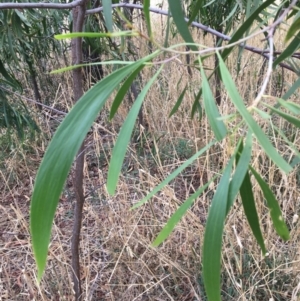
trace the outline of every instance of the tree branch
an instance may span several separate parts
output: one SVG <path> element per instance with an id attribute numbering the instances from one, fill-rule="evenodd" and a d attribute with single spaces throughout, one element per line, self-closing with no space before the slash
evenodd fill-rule
<path id="1" fill-rule="evenodd" d="M 226 41 L 230 42 L 232 37 L 228 35 L 223 34 L 215 30 L 210 27 L 197 22 L 192 22 L 191 25 L 202 30 L 220 38 Z M 247 50 L 260 55 L 264 57 L 269 60 L 270 56 L 266 53 L 271 51 L 269 50 L 265 50 L 257 48 L 252 46 L 248 46 L 241 42 L 240 46 Z M 124 7 L 137 9 L 142 10 L 144 6 L 130 3 L 119 3 L 117 4 L 113 4 L 111 8 L 117 8 Z M 168 16 L 169 12 L 158 8 L 149 7 L 149 11 L 162 15 Z M 86 11 L 86 15 L 97 13 L 103 11 L 103 6 L 98 8 L 92 9 Z M 280 63 L 279 65 L 284 68 L 289 70 L 295 73 L 298 73 L 295 69 L 288 65 L 284 63 Z M 281 21 L 285 17 L 286 13 L 283 13 L 280 18 L 276 22 L 276 27 Z M 295 5 L 296 0 L 294 0 L 290 5 L 285 11 L 286 12 Z M 275 52 L 274 54 L 281 54 L 281 52 Z M 188 22 L 190 20 L 187 18 L 184 19 Z M 295 55 L 292 55 L 296 58 L 299 58 Z"/>
<path id="2" fill-rule="evenodd" d="M 191 25 L 195 27 L 199 28 L 205 31 L 221 38 L 228 41 L 232 38 L 231 37 L 223 34 L 211 28 L 210 27 L 197 22 L 192 22 Z M 128 3 L 120 3 L 116 4 L 112 4 L 112 8 L 119 8 L 124 7 L 137 9 L 141 10 L 143 9 L 143 5 Z M 164 15 L 168 16 L 169 12 L 168 11 L 157 8 L 149 7 L 149 11 L 162 15 Z M 103 7 L 98 7 L 100 8 L 91 9 L 86 11 L 86 15 L 92 14 L 103 11 Z M 186 18 L 184 19 L 187 21 L 190 19 Z"/>
<path id="3" fill-rule="evenodd" d="M 18 9 L 35 8 L 54 9 L 68 9 L 73 8 L 79 5 L 83 5 L 81 4 L 85 1 L 83 0 L 73 0 L 75 1 L 66 4 L 52 3 L 46 3 L 42 2 L 34 3 L 14 3 L 10 2 L 6 3 L 0 3 L 0 10 L 3 9 Z"/>
<path id="4" fill-rule="evenodd" d="M 0 3 L 0 9 L 19 9 L 34 8 L 57 9 L 68 9 L 80 6 L 84 3 L 85 0 L 75 0 L 72 2 L 67 4 L 47 3 Z M 226 41 L 231 41 L 231 36 L 226 35 L 219 32 L 203 24 L 196 22 L 192 22 L 191 25 L 202 30 L 220 38 Z M 240 46 L 247 50 L 252 52 L 261 55 L 269 60 L 269 55 L 265 53 L 270 50 L 264 50 L 254 47 L 245 45 L 242 42 Z M 130 3 L 120 3 L 116 4 L 112 4 L 112 8 L 116 8 L 125 7 L 129 8 L 142 10 L 143 6 L 138 4 Z M 168 16 L 169 12 L 168 11 L 157 8 L 150 7 L 149 10 L 154 13 Z M 97 13 L 103 11 L 103 6 L 98 8 L 92 9 L 86 11 L 86 15 Z M 288 65 L 284 63 L 279 63 L 280 66 L 293 72 L 298 73 L 295 69 Z M 297 0 L 293 0 L 292 2 L 286 10 L 287 11 L 294 6 Z M 277 19 L 276 25 L 280 23 L 284 17 L 285 14 L 282 14 L 278 21 Z M 297 54 L 292 57 L 298 58 Z M 274 54 L 280 54 L 279 52 L 275 52 Z M 184 19 L 187 21 L 190 19 L 186 18 Z"/>
<path id="5" fill-rule="evenodd" d="M 75 0 L 72 2 L 67 4 L 47 3 L 0 3 L 0 9 L 19 9 L 34 8 L 57 9 L 70 9 L 83 4 L 84 0 Z M 202 30 L 220 38 L 226 41 L 231 41 L 231 36 L 226 35 L 219 32 L 203 24 L 196 22 L 192 22 L 191 25 Z M 263 50 L 255 47 L 244 45 L 244 42 L 240 46 L 247 50 L 257 54 L 261 55 L 267 59 L 269 59 L 269 55 L 265 53 L 270 50 Z M 112 4 L 112 8 L 119 8 L 124 7 L 142 10 L 143 6 L 138 4 L 126 3 L 119 3 L 117 4 Z M 149 10 L 154 13 L 168 16 L 169 12 L 168 11 L 157 8 L 150 7 Z M 103 6 L 98 8 L 92 9 L 86 11 L 86 15 L 97 13 L 103 11 Z M 280 66 L 293 72 L 298 73 L 295 69 L 288 65 L 284 63 L 279 63 Z M 294 0 L 289 7 L 293 6 L 296 0 Z M 275 52 L 274 54 L 280 54 L 279 52 Z M 187 21 L 190 19 L 186 18 L 184 19 Z M 294 58 L 298 58 L 295 54 Z"/>

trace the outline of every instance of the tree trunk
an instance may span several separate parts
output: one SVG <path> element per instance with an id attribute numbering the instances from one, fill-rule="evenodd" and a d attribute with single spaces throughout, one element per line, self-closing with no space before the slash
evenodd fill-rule
<path id="1" fill-rule="evenodd" d="M 83 175 L 85 142 L 83 142 L 75 161 L 75 168 L 73 178 L 73 182 L 76 198 L 74 221 L 71 246 L 72 254 L 72 267 L 75 296 L 76 301 L 82 301 L 82 293 L 80 273 L 79 252 L 80 234 L 82 219 L 82 210 L 85 199 L 83 189 Z M 83 32 L 83 27 L 87 0 L 80 6 L 75 7 L 72 11 L 73 17 L 73 32 Z M 83 94 L 83 74 L 81 68 L 77 68 L 73 70 L 73 82 L 74 100 L 75 102 L 79 100 Z M 72 61 L 73 65 L 82 63 L 82 38 L 77 38 L 72 40 Z"/>
<path id="2" fill-rule="evenodd" d="M 132 82 L 130 89 L 133 95 L 133 100 L 129 92 L 129 99 L 131 103 L 130 105 L 132 105 L 137 98 L 140 92 L 139 86 L 137 80 L 136 80 Z M 133 8 L 124 8 L 124 14 L 127 20 L 131 23 L 133 22 Z M 143 103 L 138 114 L 138 124 L 141 126 L 146 127 L 143 116 Z M 135 54 L 133 53 L 137 53 L 137 49 L 132 48 L 131 38 L 129 36 L 127 39 L 127 45 L 129 52 L 130 53 Z M 148 48 L 152 50 L 152 45 L 149 41 L 148 44 Z M 134 59 L 134 60 L 138 60 L 138 57 L 135 55 L 133 55 Z M 139 77 L 140 83 L 142 80 L 141 76 L 139 73 L 138 79 Z M 125 0 L 122 2 L 126 3 L 129 3 L 129 0 Z M 133 2 L 134 4 L 138 1 L 134 0 Z"/>
<path id="3" fill-rule="evenodd" d="M 30 69 L 30 78 L 32 82 L 34 94 L 35 100 L 37 103 L 37 108 L 40 110 L 42 110 L 43 107 L 42 106 L 40 103 L 41 101 L 41 96 L 39 91 L 38 84 L 36 78 L 36 73 L 33 71 L 32 73 Z"/>
<path id="4" fill-rule="evenodd" d="M 186 59 L 187 69 L 189 76 L 192 77 L 193 75 L 190 63 L 190 53 L 187 53 L 186 55 Z M 190 47 L 188 46 L 186 46 L 186 51 L 189 51 L 190 49 Z"/>

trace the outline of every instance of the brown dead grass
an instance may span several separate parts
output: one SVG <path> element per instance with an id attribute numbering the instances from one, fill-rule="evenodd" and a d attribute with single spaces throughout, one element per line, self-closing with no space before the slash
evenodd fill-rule
<path id="1" fill-rule="evenodd" d="M 111 151 L 118 130 L 128 111 L 128 103 L 123 105 L 112 122 L 107 122 L 109 105 L 101 114 L 88 136 L 87 141 L 85 172 L 85 192 L 87 196 L 84 208 L 84 217 L 81 238 L 81 272 L 84 300 L 124 300 L 129 301 L 158 300 L 206 300 L 201 273 L 202 242 L 209 205 L 216 187 L 217 181 L 198 199 L 163 245 L 157 248 L 151 247 L 151 243 L 173 213 L 187 197 L 223 168 L 236 145 L 238 136 L 243 134 L 243 128 L 238 129 L 236 135 L 213 147 L 192 166 L 155 196 L 148 204 L 136 210 L 130 211 L 131 207 L 195 151 L 207 144 L 213 137 L 205 116 L 200 122 L 196 118 L 191 120 L 188 113 L 201 81 L 198 72 L 193 69 L 193 77 L 189 78 L 183 56 L 168 64 L 148 95 L 144 107 L 146 129 L 138 126 L 126 157 L 116 196 L 109 196 L 104 185 Z M 61 116 L 43 117 L 39 119 L 45 135 L 33 144 L 29 141 L 12 149 L 4 148 L 5 141 L 0 142 L 3 149 L 1 160 L 0 235 L 0 300 L 73 300 L 70 259 L 70 245 L 73 211 L 75 198 L 71 180 L 68 180 L 57 209 L 49 251 L 47 269 L 40 285 L 36 282 L 36 269 L 31 249 L 29 231 L 29 204 L 36 172 L 50 137 L 61 120 Z M 264 260 L 246 221 L 240 201 L 236 202 L 227 220 L 223 241 L 222 274 L 223 300 L 298 300 L 300 263 L 298 242 L 300 237 L 299 225 L 293 219 L 299 211 L 299 172 L 296 168 L 289 176 L 283 175 L 266 157 L 259 146 L 254 145 L 254 167 L 259 170 L 271 186 L 280 202 L 283 214 L 291 230 L 291 239 L 286 243 L 280 240 L 274 232 L 261 192 L 254 186 L 258 210 L 269 254 Z M 258 75 L 262 65 L 262 58 L 246 51 L 241 62 L 242 72 L 235 77 L 235 54 L 229 61 L 229 66 L 246 104 L 250 104 L 257 90 Z M 58 87 L 53 101 L 59 108 L 67 110 L 70 106 L 72 93 L 69 76 L 65 74 L 64 81 Z M 279 140 L 264 119 L 256 117 L 282 154 L 290 155 L 283 141 Z M 188 82 L 190 87 L 179 111 L 170 118 L 166 118 L 179 95 Z M 235 109 L 224 91 L 220 110 L 224 115 L 234 113 Z M 284 90 L 288 89 L 296 78 L 290 73 L 285 71 Z M 195 33 L 204 45 L 213 45 L 211 37 Z M 279 93 L 273 81 L 269 86 L 269 94 L 274 96 Z M 282 119 L 273 121 L 283 130 L 290 131 Z M 146 69 L 142 76 L 145 82 L 154 71 Z M 260 36 L 248 43 L 261 46 Z M 299 143 L 299 132 L 294 129 L 295 143 Z M 213 60 L 204 61 L 207 66 L 212 68 Z M 230 121 L 227 126 L 234 127 L 237 121 Z M 140 43 L 140 49 L 147 46 Z"/>

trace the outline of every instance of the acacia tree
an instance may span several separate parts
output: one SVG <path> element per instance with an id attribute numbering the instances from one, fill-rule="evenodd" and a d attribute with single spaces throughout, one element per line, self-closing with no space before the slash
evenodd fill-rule
<path id="1" fill-rule="evenodd" d="M 94 120 L 111 94 L 122 84 L 112 105 L 110 117 L 113 117 L 133 81 L 146 65 L 162 54 L 176 53 L 175 57 L 186 53 L 177 49 L 177 44 L 167 48 L 156 43 L 151 31 L 150 11 L 168 15 L 171 14 L 178 31 L 193 54 L 197 57 L 196 64 L 202 79 L 201 88 L 195 98 L 195 104 L 201 99 L 215 138 L 178 168 L 133 207 L 135 208 L 145 203 L 189 165 L 218 142 L 237 133 L 236 125 L 231 127 L 223 121 L 231 116 L 221 116 L 210 88 L 209 79 L 205 73 L 202 63 L 207 54 L 217 54 L 221 79 L 229 96 L 237 111 L 234 116 L 243 120 L 238 126 L 244 129 L 227 165 L 222 171 L 217 189 L 212 201 L 207 221 L 203 247 L 203 275 L 206 292 L 209 300 L 220 301 L 220 279 L 222 235 L 226 218 L 239 192 L 247 219 L 254 235 L 264 255 L 266 250 L 252 191 L 251 176 L 256 180 L 261 189 L 268 206 L 275 230 L 286 241 L 290 236 L 281 212 L 280 207 L 270 187 L 252 164 L 252 144 L 255 139 L 271 161 L 286 174 L 292 170 L 293 164 L 285 160 L 278 152 L 260 126 L 253 118 L 254 113 L 265 114 L 257 107 L 260 105 L 269 110 L 269 114 L 276 114 L 296 127 L 300 127 L 299 119 L 300 105 L 286 100 L 300 85 L 299 80 L 292 86 L 274 108 L 261 101 L 275 66 L 279 65 L 295 72 L 298 68 L 295 62 L 298 58 L 296 51 L 299 47 L 298 30 L 297 25 L 299 21 L 296 8 L 297 0 L 290 2 L 273 22 L 269 13 L 270 25 L 264 25 L 261 30 L 251 35 L 266 33 L 269 46 L 268 52 L 245 44 L 250 35 L 246 34 L 253 24 L 261 21 L 261 16 L 275 1 L 261 1 L 249 14 L 243 23 L 237 27 L 232 37 L 199 23 L 194 22 L 197 12 L 189 20 L 185 19 L 180 0 L 169 0 L 169 12 L 149 7 L 150 1 L 144 1 L 143 5 L 120 3 L 111 5 L 110 1 L 102 1 L 102 7 L 86 10 L 87 0 L 79 0 L 68 4 L 40 3 L 12 3 L 0 4 L 0 9 L 27 8 L 46 8 L 60 9 L 73 8 L 73 33 L 55 36 L 59 39 L 72 38 L 72 61 L 75 105 L 57 130 L 48 148 L 37 174 L 31 205 L 31 230 L 34 253 L 38 268 L 38 278 L 41 279 L 46 263 L 51 227 L 59 197 L 75 156 L 74 186 L 76 191 L 76 211 L 72 242 L 72 262 L 74 273 L 74 286 L 77 301 L 82 299 L 81 290 L 78 245 L 80 233 L 82 210 L 84 200 L 83 183 L 84 139 Z M 83 79 L 81 70 L 82 62 L 82 37 L 118 37 L 134 35 L 152 42 L 158 47 L 150 55 L 124 66 L 104 78 L 83 95 Z M 267 58 L 268 64 L 261 90 L 251 104 L 247 107 L 240 95 L 225 62 L 235 46 L 260 54 Z M 110 194 L 114 194 L 129 141 L 139 111 L 147 92 L 165 65 L 175 58 L 161 60 L 161 67 L 143 88 L 133 105 L 121 129 L 112 153 L 107 180 L 107 189 Z M 126 31 L 118 31 L 113 26 L 111 8 L 125 6 L 137 9 L 143 9 L 148 33 L 140 32 L 133 27 Z M 165 240 L 178 222 L 194 201 L 215 179 L 214 177 L 201 187 L 183 203 L 170 219 L 152 244 L 156 247 Z M 218 48 L 204 49 L 194 42 L 187 22 L 221 38 L 230 43 L 222 47 L 222 54 L 218 53 Z M 287 34 L 286 41 L 292 40 L 284 51 L 279 53 L 274 53 L 274 30 L 287 18 L 295 18 Z M 102 10 L 108 32 L 96 33 L 83 33 L 84 17 Z M 297 147 L 285 137 L 283 137 L 296 158 L 300 157 Z M 171 111 L 175 113 L 182 101 L 180 97 Z M 200 10 L 202 1 L 198 0 L 195 7 Z M 278 12 L 285 3 L 279 6 L 274 6 Z M 249 5 L 241 1 L 240 5 Z"/>

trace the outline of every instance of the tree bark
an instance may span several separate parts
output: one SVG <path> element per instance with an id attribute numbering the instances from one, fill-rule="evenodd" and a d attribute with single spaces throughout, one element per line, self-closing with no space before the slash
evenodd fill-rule
<path id="1" fill-rule="evenodd" d="M 131 85 L 130 89 L 133 95 L 133 100 L 130 93 L 129 91 L 129 93 L 130 107 L 134 103 L 138 96 L 140 92 L 140 90 L 138 86 L 138 81 L 134 80 Z M 125 6 L 124 10 L 124 14 L 127 20 L 131 23 L 133 22 L 133 12 L 134 8 L 126 8 Z M 134 60 L 138 60 L 138 57 L 133 53 L 137 53 L 137 50 L 132 47 L 133 44 L 131 42 L 131 37 L 127 37 L 127 45 L 129 52 L 133 54 L 133 56 Z M 139 126 L 147 127 L 145 126 L 143 115 L 143 103 L 138 114 L 138 120 Z M 129 4 L 129 0 L 124 0 L 123 2 L 127 4 Z M 141 83 L 142 79 L 140 73 L 138 77 Z M 148 48 L 152 47 L 150 42 L 148 42 Z M 136 0 L 134 0 L 132 4 L 136 4 Z M 124 29 L 125 31 L 125 26 Z"/>
<path id="2" fill-rule="evenodd" d="M 190 77 L 194 76 L 193 75 L 192 70 L 190 64 L 190 55 L 188 52 L 186 55 L 186 60 L 187 70 Z M 186 51 L 189 51 L 190 49 L 190 47 L 188 46 L 186 46 Z"/>
<path id="3" fill-rule="evenodd" d="M 37 107 L 41 112 L 42 108 L 42 105 L 40 104 L 41 100 L 41 96 L 39 91 L 38 84 L 36 78 L 36 73 L 32 70 L 30 70 L 30 78 L 32 82 L 33 88 L 35 99 L 37 103 Z"/>
<path id="4" fill-rule="evenodd" d="M 82 221 L 82 211 L 85 198 L 83 188 L 83 179 L 84 157 L 85 142 L 83 142 L 75 161 L 75 168 L 73 178 L 73 185 L 75 192 L 76 200 L 74 217 L 74 221 L 71 244 L 73 277 L 75 296 L 76 301 L 82 301 L 82 293 L 80 273 L 79 248 L 80 238 L 80 233 Z M 83 32 L 83 27 L 87 0 L 86 0 L 80 5 L 72 9 L 73 19 L 73 32 Z M 73 70 L 73 80 L 74 102 L 78 101 L 83 94 L 83 74 L 81 68 L 77 68 Z M 72 40 L 72 64 L 82 64 L 82 38 L 77 38 Z"/>

